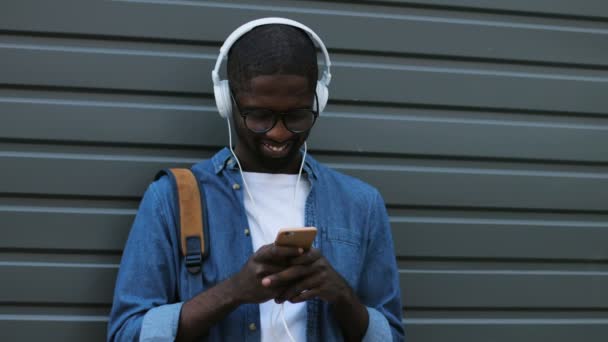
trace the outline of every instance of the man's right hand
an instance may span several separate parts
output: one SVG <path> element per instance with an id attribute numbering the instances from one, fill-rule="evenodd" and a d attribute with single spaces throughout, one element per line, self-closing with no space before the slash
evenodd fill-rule
<path id="1" fill-rule="evenodd" d="M 290 265 L 289 261 L 295 257 L 300 256 L 303 252 L 302 248 L 277 246 L 273 244 L 269 244 L 261 247 L 252 255 L 240 271 L 231 278 L 236 297 L 242 303 L 262 303 L 275 298 L 284 292 L 285 288 L 276 288 L 263 286 L 262 281 L 265 277 L 280 272 Z"/>
<path id="2" fill-rule="evenodd" d="M 294 258 L 303 254 L 303 250 L 293 247 L 282 247 L 272 244 L 263 246 L 254 254 L 250 258 L 240 271 L 231 277 L 185 302 L 182 307 L 176 341 L 195 341 L 206 335 L 211 327 L 240 305 L 248 303 L 261 303 L 275 298 L 285 290 L 285 288 L 263 286 L 262 281 L 266 276 L 274 274 L 283 270 L 289 266 L 289 261 Z"/>

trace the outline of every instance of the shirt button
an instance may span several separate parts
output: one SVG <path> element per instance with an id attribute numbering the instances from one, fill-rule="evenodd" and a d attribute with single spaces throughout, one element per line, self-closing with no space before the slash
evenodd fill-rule
<path id="1" fill-rule="evenodd" d="M 235 190 L 239 190 L 241 187 L 238 183 L 234 183 L 232 186 L 233 189 Z"/>
<path id="2" fill-rule="evenodd" d="M 244 232 L 245 235 L 248 236 L 250 235 L 250 230 L 249 229 L 245 229 Z"/>
<path id="3" fill-rule="evenodd" d="M 251 323 L 249 326 L 249 330 L 251 331 L 255 331 L 257 328 L 255 323 Z"/>

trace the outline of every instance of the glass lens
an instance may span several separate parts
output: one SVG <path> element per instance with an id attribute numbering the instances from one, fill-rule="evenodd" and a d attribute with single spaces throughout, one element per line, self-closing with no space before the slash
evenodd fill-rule
<path id="1" fill-rule="evenodd" d="M 289 112 L 285 114 L 284 118 L 284 122 L 287 129 L 295 133 L 302 132 L 309 130 L 313 126 L 315 119 L 315 115 L 313 111 L 306 109 L 298 109 Z"/>
<path id="2" fill-rule="evenodd" d="M 245 121 L 247 128 L 255 132 L 265 132 L 271 129 L 274 125 L 276 120 L 275 115 L 272 111 L 268 110 L 259 109 L 245 112 Z"/>

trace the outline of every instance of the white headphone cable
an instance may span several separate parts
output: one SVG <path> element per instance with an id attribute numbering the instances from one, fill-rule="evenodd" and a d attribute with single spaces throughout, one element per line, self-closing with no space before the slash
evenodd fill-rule
<path id="1" fill-rule="evenodd" d="M 245 177 L 243 174 L 242 167 L 238 158 L 232 147 L 232 135 L 231 131 L 230 118 L 226 119 L 228 129 L 229 141 L 229 148 L 238 166 L 241 176 L 245 190 L 254 208 L 254 213 L 253 217 L 259 226 L 261 226 L 261 222 L 257 216 L 258 212 L 259 212 L 257 208 L 256 203 L 250 191 Z M 266 231 L 262 230 L 264 236 L 264 240 L 268 242 L 272 242 L 272 236 L 270 240 L 266 234 Z"/>
<path id="2" fill-rule="evenodd" d="M 293 203 L 293 207 L 294 213 L 297 209 L 297 200 L 298 186 L 300 181 L 303 168 L 307 152 L 307 144 L 305 140 L 304 145 L 304 150 L 301 164 L 299 170 L 297 180 L 295 185 Z M 285 302 L 280 304 L 280 313 L 283 325 L 286 332 L 291 342 L 295 342 L 295 338 L 292 335 L 286 321 L 285 312 L 284 308 Z"/>
<path id="3" fill-rule="evenodd" d="M 304 167 L 304 163 L 306 159 L 306 153 L 309 147 L 306 145 L 306 141 L 304 141 L 304 152 L 302 156 L 302 162 L 300 165 L 300 169 L 298 172 L 298 177 L 296 181 L 296 186 L 293 192 L 293 208 L 295 212 L 297 209 L 296 205 L 298 197 L 298 185 L 300 184 L 300 180 L 302 176 L 302 170 Z M 281 315 L 281 321 L 283 322 L 283 326 L 287 335 L 292 342 L 296 342 L 296 340 L 291 334 L 291 330 L 290 332 L 289 327 L 287 324 L 287 319 L 285 319 L 285 302 L 283 302 L 279 308 L 279 311 Z"/>
<path id="4" fill-rule="evenodd" d="M 239 160 L 234 151 L 232 147 L 232 135 L 230 122 L 230 118 L 226 119 L 227 124 L 229 139 L 229 148 L 239 168 L 239 169 L 245 190 L 247 193 L 250 200 L 254 207 L 254 217 L 258 224 L 261 225 L 261 221 L 257 217 L 258 212 L 257 211 L 256 205 L 245 178 L 243 174 L 243 170 Z M 294 199 L 293 203 L 295 209 L 296 206 L 296 202 L 298 187 L 300 181 L 303 168 L 307 151 L 307 145 L 305 140 L 304 145 L 304 151 L 302 161 L 300 167 L 294 191 Z M 296 342 L 294 337 L 292 335 L 286 321 L 284 310 L 284 301 L 280 306 L 280 313 L 283 325 L 288 336 L 291 342 Z M 271 310 L 271 320 L 275 322 L 274 315 L 274 305 Z M 265 240 L 269 242 L 273 241 L 272 239 L 268 239 L 268 236 L 265 235 Z M 272 330 L 273 338 L 277 341 L 276 336 Z M 264 235 L 266 232 L 263 229 Z"/>

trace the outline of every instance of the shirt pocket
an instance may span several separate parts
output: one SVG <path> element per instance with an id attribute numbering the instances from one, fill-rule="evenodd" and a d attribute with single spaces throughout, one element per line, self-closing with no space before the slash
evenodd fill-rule
<path id="1" fill-rule="evenodd" d="M 362 240 L 361 232 L 355 229 L 350 229 L 335 227 L 327 229 L 326 239 L 325 243 L 324 254 L 334 269 L 340 273 L 348 282 L 354 288 L 358 281 L 363 257 L 361 244 Z"/>

